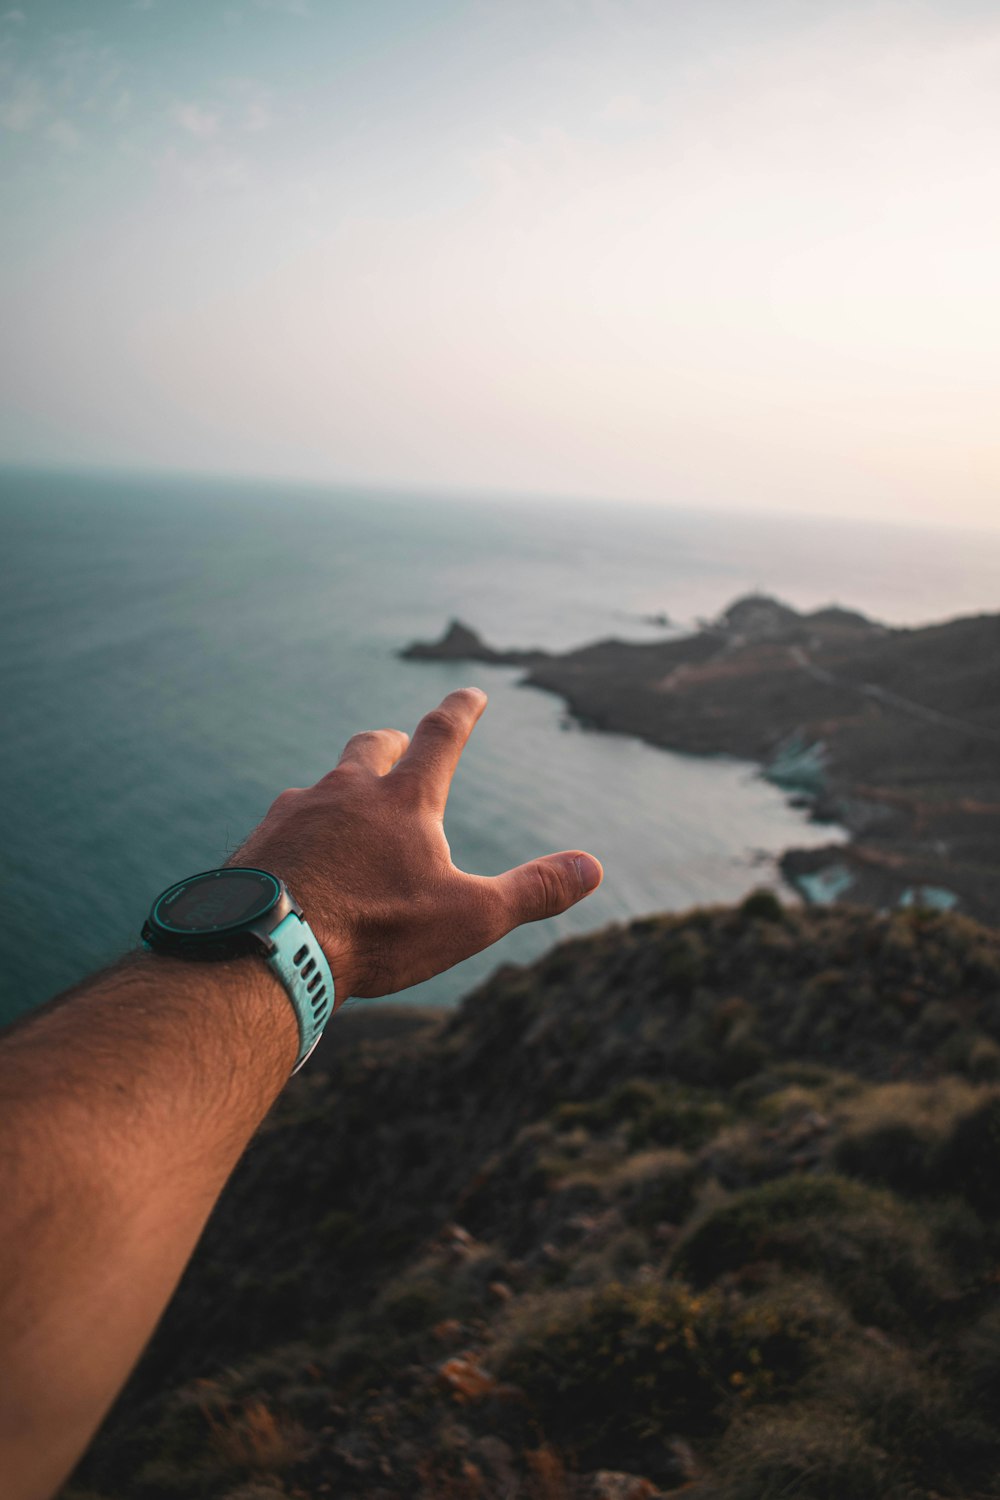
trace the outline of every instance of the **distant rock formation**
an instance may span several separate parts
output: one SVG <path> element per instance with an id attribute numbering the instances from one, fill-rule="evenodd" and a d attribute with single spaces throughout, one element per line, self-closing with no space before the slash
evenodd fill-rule
<path id="1" fill-rule="evenodd" d="M 836 604 L 806 613 L 760 593 L 739 598 L 693 633 L 655 641 L 602 640 L 564 653 L 492 650 L 472 629 L 453 620 L 441 641 L 402 652 L 411 659 L 472 660 L 526 668 L 526 683 L 559 694 L 577 720 L 594 728 L 634 735 L 664 748 L 697 754 L 727 754 L 756 761 L 775 782 L 809 805 L 816 820 L 840 823 L 852 833 L 852 842 L 822 851 L 787 851 L 782 867 L 787 880 L 811 899 L 819 866 L 851 869 L 850 899 L 881 908 L 897 904 L 911 891 L 947 890 L 965 913 L 1000 924 L 1000 615 L 979 615 L 915 629 L 890 628 Z"/>
<path id="2" fill-rule="evenodd" d="M 767 595 L 751 593 L 733 602 L 716 620 L 712 628 L 748 642 L 775 640 L 785 641 L 818 631 L 825 635 L 884 633 L 885 627 L 869 619 L 861 613 L 833 604 L 811 612 L 801 612 Z"/>
<path id="3" fill-rule="evenodd" d="M 788 634 L 793 629 L 801 624 L 802 618 L 796 610 L 766 595 L 747 595 L 735 601 L 718 617 L 717 627 L 729 634 L 737 634 L 748 640 L 776 639 Z"/>
<path id="4" fill-rule="evenodd" d="M 548 659 L 549 653 L 539 650 L 519 650 L 499 651 L 488 646 L 475 630 L 456 619 L 452 619 L 441 638 L 435 642 L 413 642 L 399 653 L 402 658 L 412 660 L 463 661 L 479 661 L 497 665 L 532 666 L 541 661 Z"/>

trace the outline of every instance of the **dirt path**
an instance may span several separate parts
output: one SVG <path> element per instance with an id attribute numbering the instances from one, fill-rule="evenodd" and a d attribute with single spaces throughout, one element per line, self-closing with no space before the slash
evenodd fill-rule
<path id="1" fill-rule="evenodd" d="M 793 645 L 788 647 L 789 655 L 807 674 L 825 685 L 834 685 L 854 691 L 885 706 L 932 724 L 948 728 L 993 743 L 1000 744 L 1000 732 L 940 712 L 894 693 L 875 684 L 865 682 L 857 683 L 837 675 L 813 662 L 803 646 Z"/>

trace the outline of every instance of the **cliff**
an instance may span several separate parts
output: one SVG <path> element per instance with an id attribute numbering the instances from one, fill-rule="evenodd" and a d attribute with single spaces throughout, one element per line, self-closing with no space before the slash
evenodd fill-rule
<path id="1" fill-rule="evenodd" d="M 851 1496 L 851 1500 L 986 1499 L 999 1493 L 1000 1254 L 1000 935 L 963 919 L 917 909 L 886 916 L 855 908 L 790 911 L 762 892 L 740 906 L 646 920 L 561 945 L 532 967 L 502 969 L 452 1014 L 357 1006 L 335 1019 L 314 1068 L 293 1081 L 231 1182 L 151 1350 L 64 1500 L 296 1500 L 329 1494 L 352 1500 L 640 1500 L 682 1492 L 693 1500 Z"/>
<path id="2" fill-rule="evenodd" d="M 805 614 L 764 596 L 748 596 L 692 634 L 646 645 L 608 639 L 559 655 L 529 654 L 526 682 L 562 696 L 577 719 L 592 727 L 635 735 L 661 747 L 699 754 L 725 753 L 757 761 L 774 780 L 812 807 L 815 817 L 845 825 L 853 835 L 850 845 L 786 854 L 784 873 L 809 899 L 825 899 L 829 890 L 875 907 L 910 903 L 953 906 L 983 921 L 1000 922 L 1000 615 L 980 615 L 916 629 L 891 629 L 838 606 Z"/>

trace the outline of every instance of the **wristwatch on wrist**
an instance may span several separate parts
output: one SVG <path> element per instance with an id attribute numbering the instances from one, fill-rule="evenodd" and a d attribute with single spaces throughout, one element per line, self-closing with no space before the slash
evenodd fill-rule
<path id="1" fill-rule="evenodd" d="M 284 882 L 266 871 L 245 867 L 229 867 L 196 874 L 172 885 L 158 896 L 142 929 L 143 943 L 154 951 L 192 959 L 222 959 L 261 953 L 285 988 L 298 1019 L 300 1046 L 293 1073 L 298 1071 L 314 1049 L 334 1008 L 334 982 L 328 963 L 315 936 Z"/>

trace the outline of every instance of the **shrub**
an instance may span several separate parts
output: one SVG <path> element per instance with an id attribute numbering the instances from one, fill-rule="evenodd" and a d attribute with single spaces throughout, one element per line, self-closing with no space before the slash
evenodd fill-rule
<path id="1" fill-rule="evenodd" d="M 834 1175 L 785 1177 L 735 1195 L 694 1224 L 678 1246 L 673 1269 L 701 1286 L 760 1261 L 818 1274 L 841 1295 L 858 1318 L 891 1327 L 911 1316 L 924 1318 L 941 1296 L 943 1276 L 922 1222 L 892 1195 Z"/>
<path id="2" fill-rule="evenodd" d="M 1000 1079 L 1000 1046 L 991 1038 L 979 1035 L 972 1040 L 963 1062 L 964 1069 L 973 1080 L 984 1082 L 994 1082 Z"/>
<path id="3" fill-rule="evenodd" d="M 822 1500 L 885 1500 L 886 1455 L 854 1424 L 833 1420 L 827 1409 L 800 1408 L 786 1414 L 769 1416 L 740 1423 L 728 1436 L 720 1456 L 719 1473 L 704 1490 L 698 1487 L 691 1492 L 691 1500 Z"/>
<path id="4" fill-rule="evenodd" d="M 676 1431 L 704 1433 L 716 1425 L 715 1410 L 727 1391 L 706 1360 L 702 1340 L 705 1321 L 717 1318 L 721 1297 L 697 1298 L 681 1286 L 630 1288 L 612 1282 L 594 1292 L 562 1292 L 520 1310 L 499 1372 L 524 1390 L 546 1435 L 575 1450 L 580 1462 L 618 1464 L 623 1454 L 649 1443 L 662 1447 L 662 1433 Z"/>
<path id="5" fill-rule="evenodd" d="M 847 1413 L 850 1420 L 859 1422 L 870 1439 L 890 1456 L 894 1470 L 931 1488 L 945 1487 L 966 1494 L 995 1465 L 998 1454 L 997 1435 L 966 1410 L 957 1392 L 935 1371 L 901 1348 L 878 1349 L 869 1344 L 845 1360 L 834 1361 L 824 1373 L 822 1387 L 832 1409 Z"/>
<path id="6" fill-rule="evenodd" d="M 345 1255 L 356 1248 L 364 1233 L 364 1226 L 355 1212 L 335 1209 L 326 1213 L 319 1221 L 315 1229 L 315 1235 L 321 1243 L 335 1253 Z"/>
<path id="7" fill-rule="evenodd" d="M 769 889 L 763 888 L 751 892 L 744 900 L 739 909 L 741 914 L 745 919 L 763 922 L 778 923 L 785 921 L 785 909 L 775 893 Z"/>
<path id="8" fill-rule="evenodd" d="M 842 1170 L 907 1194 L 934 1192 L 949 1185 L 942 1171 L 942 1145 L 958 1114 L 975 1096 L 969 1084 L 946 1078 L 931 1084 L 902 1083 L 870 1088 L 857 1096 L 848 1106 L 848 1125 L 835 1150 L 835 1162 Z"/>
<path id="9" fill-rule="evenodd" d="M 660 979 L 666 991 L 683 998 L 690 996 L 707 970 L 709 951 L 703 939 L 696 932 L 681 930 L 669 934 L 663 944 L 660 968 Z"/>
<path id="10" fill-rule="evenodd" d="M 291 1467 L 302 1458 L 307 1442 L 305 1431 L 298 1423 L 271 1410 L 262 1399 L 250 1399 L 239 1412 L 224 1411 L 218 1414 L 207 1406 L 205 1413 L 211 1431 L 210 1444 L 216 1457 L 224 1467 L 268 1473 Z"/>
<path id="11" fill-rule="evenodd" d="M 663 1083 L 645 1078 L 635 1078 L 618 1085 L 599 1100 L 563 1103 L 555 1109 L 555 1122 L 564 1129 L 583 1124 L 595 1130 L 626 1126 L 628 1150 L 640 1150 L 653 1145 L 674 1146 L 695 1149 L 713 1136 L 731 1117 L 732 1111 L 713 1091 L 672 1083 Z"/>
<path id="12" fill-rule="evenodd" d="M 661 1222 L 681 1222 L 688 1214 L 693 1204 L 697 1167 L 684 1151 L 665 1149 L 646 1152 L 630 1157 L 612 1179 L 616 1197 L 624 1198 L 624 1211 L 627 1222 L 649 1229 Z"/>
<path id="13" fill-rule="evenodd" d="M 942 1173 L 951 1188 L 963 1194 L 978 1212 L 991 1219 L 1000 1212 L 1000 1094 L 995 1092 L 977 1109 L 958 1119 L 942 1151 Z"/>
<path id="14" fill-rule="evenodd" d="M 564 1292 L 533 1300 L 513 1314 L 500 1364 L 501 1376 L 524 1389 L 545 1432 L 564 1446 L 572 1447 L 580 1460 L 630 1466 L 638 1456 L 655 1479 L 666 1476 L 664 1439 L 675 1431 L 702 1436 L 720 1429 L 735 1405 L 770 1398 L 794 1383 L 845 1322 L 841 1312 L 820 1289 L 801 1281 L 748 1299 L 714 1290 L 698 1296 L 680 1282 L 626 1286 L 612 1283 L 590 1292 Z"/>
<path id="15" fill-rule="evenodd" d="M 927 1136 L 912 1123 L 902 1120 L 885 1120 L 866 1129 L 849 1133 L 838 1142 L 834 1155 L 835 1163 L 841 1170 L 910 1194 L 933 1190 L 939 1182 L 938 1164 Z"/>
<path id="16" fill-rule="evenodd" d="M 729 1085 L 739 1083 L 752 1077 L 761 1071 L 771 1056 L 770 1049 L 755 1032 L 753 1018 L 746 1018 L 735 1024 L 726 1035 L 719 1052 L 717 1067 L 717 1076 L 722 1083 Z"/>
<path id="17" fill-rule="evenodd" d="M 818 1356 L 824 1357 L 853 1331 L 853 1324 L 838 1301 L 816 1280 L 799 1277 L 783 1277 L 742 1301 L 731 1303 L 726 1335 L 732 1342 L 730 1383 L 742 1398 L 786 1393 L 799 1381 Z"/>
<path id="18" fill-rule="evenodd" d="M 929 1052 L 941 1047 L 957 1032 L 961 1025 L 961 1018 L 954 1007 L 940 1000 L 929 1000 L 922 1008 L 907 1033 L 907 1044 L 919 1052 Z"/>
<path id="19" fill-rule="evenodd" d="M 1000 1389 L 1000 1306 L 994 1306 L 960 1337 L 956 1346 L 955 1371 L 958 1385 L 970 1403 L 993 1421 L 996 1416 L 997 1393 Z"/>
<path id="20" fill-rule="evenodd" d="M 792 1120 L 823 1109 L 823 1096 L 820 1090 L 793 1084 L 781 1086 L 773 1074 L 761 1075 L 759 1087 L 756 1080 L 742 1086 L 736 1093 L 737 1102 L 747 1109 L 751 1110 L 756 1119 L 765 1125 L 772 1126 Z"/>
<path id="21" fill-rule="evenodd" d="M 426 1328 L 445 1315 L 446 1305 L 443 1288 L 429 1278 L 417 1278 L 412 1280 L 401 1279 L 389 1287 L 380 1299 L 378 1311 L 394 1333 L 405 1334 Z"/>
<path id="22" fill-rule="evenodd" d="M 968 1291 L 981 1284 L 984 1279 L 993 1280 L 996 1264 L 996 1246 L 989 1227 L 962 1197 L 943 1197 L 921 1205 L 922 1216 L 935 1246 L 943 1261 L 953 1269 L 956 1281 Z"/>

